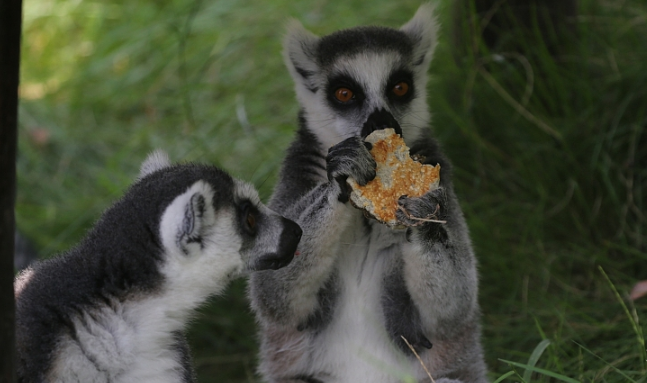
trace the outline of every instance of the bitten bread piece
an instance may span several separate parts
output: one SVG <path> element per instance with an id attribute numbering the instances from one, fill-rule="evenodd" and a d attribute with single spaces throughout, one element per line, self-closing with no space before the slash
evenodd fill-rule
<path id="1" fill-rule="evenodd" d="M 354 179 L 348 178 L 347 182 L 352 188 L 350 199 L 354 206 L 364 210 L 379 221 L 391 226 L 396 226 L 400 225 L 396 218 L 396 212 L 398 208 L 398 200 L 401 196 L 414 197 L 419 197 L 434 189 L 438 188 L 440 179 L 440 166 L 424 165 L 412 159 L 409 155 L 409 149 L 402 138 L 392 129 L 382 129 L 374 132 L 366 137 L 366 141 L 370 142 L 373 146 L 370 152 L 377 164 L 375 179 L 371 181 L 364 186 L 360 186 Z"/>

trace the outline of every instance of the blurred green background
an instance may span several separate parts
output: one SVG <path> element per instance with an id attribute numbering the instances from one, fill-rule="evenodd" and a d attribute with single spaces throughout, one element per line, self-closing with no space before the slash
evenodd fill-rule
<path id="1" fill-rule="evenodd" d="M 433 129 L 454 163 L 456 188 L 469 224 L 480 264 L 484 343 L 492 381 L 511 372 L 505 379 L 519 381 L 647 382 L 647 360 L 644 338 L 647 298 L 632 303 L 626 297 L 633 284 L 647 275 L 647 1 L 580 0 L 567 29 L 546 28 L 538 21 L 496 29 L 491 12 L 481 12 L 464 0 L 441 0 L 437 9 L 442 28 L 439 47 L 430 69 L 429 100 L 433 114 Z M 211 162 L 256 185 L 264 201 L 270 195 L 283 154 L 295 130 L 297 109 L 292 83 L 280 55 L 284 25 L 291 16 L 319 35 L 358 25 L 376 24 L 397 27 L 413 16 L 419 1 L 155 0 L 24 0 L 18 170 L 17 226 L 37 246 L 42 257 L 49 257 L 75 244 L 109 204 L 120 196 L 136 176 L 140 163 L 151 150 L 162 147 L 174 160 Z M 245 282 L 240 280 L 202 309 L 189 330 L 199 382 L 256 382 L 256 325 L 245 300 Z M 498 35 L 489 45 L 478 39 L 479 31 L 487 28 Z M 506 361 L 536 366 L 537 373 Z M 456 13 L 458 1 L 467 6 Z"/>

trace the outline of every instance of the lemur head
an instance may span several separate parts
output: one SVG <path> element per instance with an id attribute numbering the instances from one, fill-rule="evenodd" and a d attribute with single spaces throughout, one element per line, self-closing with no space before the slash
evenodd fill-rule
<path id="1" fill-rule="evenodd" d="M 427 70 L 436 45 L 437 25 L 433 16 L 433 8 L 427 4 L 420 7 L 413 18 L 399 29 L 380 27 L 360 27 L 339 31 L 323 37 L 318 37 L 307 31 L 296 21 L 290 25 L 284 43 L 284 59 L 295 82 L 297 97 L 301 105 L 303 117 L 309 127 L 326 148 L 354 135 L 366 136 L 374 130 L 389 127 L 396 129 L 405 139 L 415 139 L 421 129 L 428 126 L 430 117 L 426 100 Z"/>
<path id="2" fill-rule="evenodd" d="M 289 264 L 294 257 L 302 232 L 298 225 L 274 212 L 262 204 L 255 188 L 249 184 L 233 178 L 216 167 L 196 164 L 171 165 L 164 153 L 154 151 L 142 165 L 139 180 L 131 188 L 122 202 L 130 195 L 136 195 L 138 203 L 131 206 L 135 210 L 141 210 L 140 216 L 151 216 L 151 221 L 146 223 L 158 237 L 162 261 L 162 272 L 168 280 L 182 287 L 204 289 L 206 294 L 215 287 L 224 285 L 232 278 L 245 271 L 277 269 Z"/>

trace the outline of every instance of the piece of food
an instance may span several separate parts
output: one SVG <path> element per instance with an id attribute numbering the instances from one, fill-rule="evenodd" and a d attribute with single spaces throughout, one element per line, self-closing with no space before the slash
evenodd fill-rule
<path id="1" fill-rule="evenodd" d="M 409 155 L 409 149 L 402 138 L 392 129 L 384 129 L 375 131 L 366 137 L 366 141 L 370 142 L 373 146 L 370 152 L 377 164 L 375 179 L 371 181 L 364 186 L 360 186 L 354 179 L 348 178 L 348 183 L 352 189 L 350 199 L 354 206 L 364 210 L 379 221 L 391 226 L 396 226 L 400 225 L 396 217 L 396 212 L 398 208 L 398 200 L 401 196 L 414 197 L 419 197 L 434 189 L 438 188 L 440 179 L 440 166 L 425 165 L 412 159 Z"/>

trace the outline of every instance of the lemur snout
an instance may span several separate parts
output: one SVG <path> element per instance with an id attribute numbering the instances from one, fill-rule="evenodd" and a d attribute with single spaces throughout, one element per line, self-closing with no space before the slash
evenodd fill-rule
<path id="1" fill-rule="evenodd" d="M 382 108 L 371 113 L 364 124 L 362 128 L 361 134 L 363 138 L 364 138 L 374 131 L 387 128 L 393 128 L 398 135 L 402 136 L 402 130 L 399 124 L 392 114 L 386 110 L 387 109 Z"/>
<path id="2" fill-rule="evenodd" d="M 303 232 L 299 225 L 287 218 L 281 217 L 281 220 L 283 224 L 283 229 L 280 236 L 277 251 L 273 253 L 264 254 L 258 258 L 252 268 L 255 271 L 266 270 L 270 269 L 275 270 L 288 265 L 294 257 Z"/>

